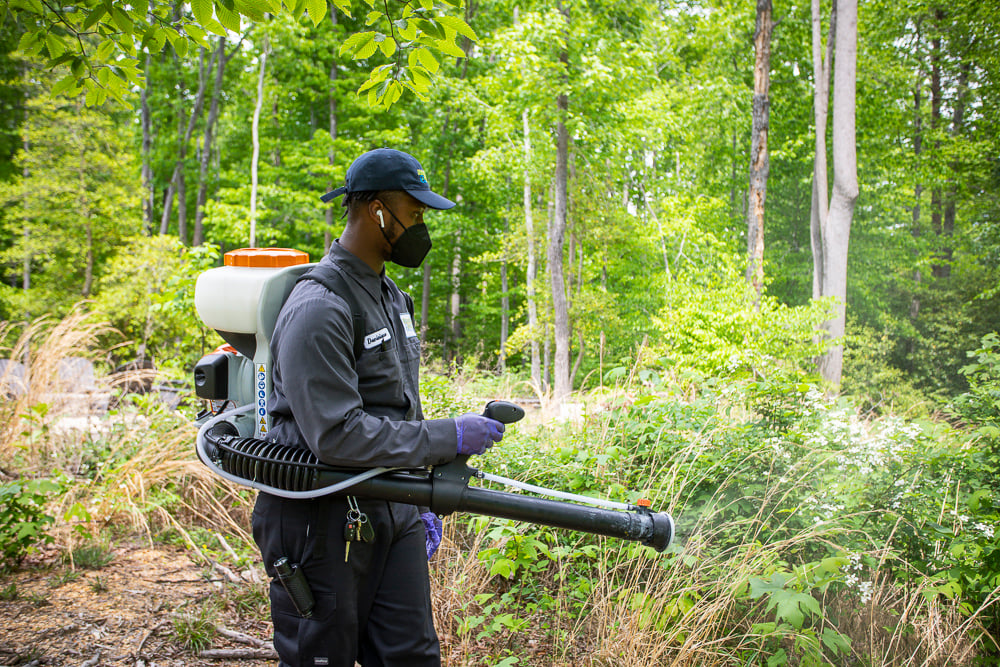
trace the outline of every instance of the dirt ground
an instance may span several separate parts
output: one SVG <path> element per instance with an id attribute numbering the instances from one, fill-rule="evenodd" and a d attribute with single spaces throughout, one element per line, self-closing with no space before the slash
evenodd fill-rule
<path id="1" fill-rule="evenodd" d="M 54 550 L 37 553 L 15 573 L 0 577 L 0 667 L 128 665 L 132 667 L 234 665 L 245 667 L 274 666 L 277 660 L 246 657 L 273 653 L 268 644 L 271 630 L 261 584 L 232 582 L 237 575 L 194 563 L 183 551 L 162 545 L 152 546 L 135 543 L 114 548 L 114 560 L 100 570 L 71 569 Z M 174 626 L 178 618 L 182 624 L 191 619 L 208 620 L 215 630 L 199 635 L 211 643 L 208 649 L 230 658 L 209 659 L 183 645 L 183 634 Z"/>

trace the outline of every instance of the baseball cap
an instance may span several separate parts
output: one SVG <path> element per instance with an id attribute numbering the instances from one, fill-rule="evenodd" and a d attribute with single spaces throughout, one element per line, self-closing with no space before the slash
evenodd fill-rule
<path id="1" fill-rule="evenodd" d="M 453 208 L 456 203 L 431 191 L 424 171 L 416 158 L 402 151 L 386 148 L 381 148 L 366 152 L 356 159 L 346 171 L 345 185 L 325 194 L 321 198 L 325 203 L 343 194 L 353 192 L 403 190 L 430 208 L 441 210 Z"/>

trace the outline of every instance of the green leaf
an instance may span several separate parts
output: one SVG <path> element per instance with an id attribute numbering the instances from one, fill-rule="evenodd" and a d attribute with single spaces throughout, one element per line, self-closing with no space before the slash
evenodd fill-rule
<path id="1" fill-rule="evenodd" d="M 348 17 L 353 18 L 352 14 L 350 10 L 351 4 L 351 0 L 333 0 L 334 4 L 337 9 Z"/>
<path id="2" fill-rule="evenodd" d="M 226 37 L 228 34 L 226 30 L 219 21 L 218 21 L 213 18 L 203 24 L 203 27 L 215 34 L 222 37 Z M 207 47 L 207 41 L 206 44 Z"/>
<path id="3" fill-rule="evenodd" d="M 226 7 L 222 3 L 217 3 L 215 9 L 216 16 L 221 24 L 227 29 L 233 32 L 239 32 L 241 27 L 241 20 L 240 16 L 237 12 Z"/>
<path id="4" fill-rule="evenodd" d="M 71 74 L 64 77 L 54 84 L 51 90 L 52 95 L 57 96 L 75 87 L 77 81 L 77 77 Z"/>
<path id="5" fill-rule="evenodd" d="M 413 80 L 413 87 L 418 91 L 422 93 L 428 91 L 430 87 L 431 81 L 430 77 L 426 75 L 419 69 L 411 68 L 410 73 Z"/>
<path id="6" fill-rule="evenodd" d="M 400 19 L 394 22 L 394 23 L 401 38 L 407 41 L 415 40 L 417 35 L 417 29 L 414 21 L 405 19 Z"/>
<path id="7" fill-rule="evenodd" d="M 396 42 L 392 37 L 386 36 L 386 38 L 378 45 L 384 56 L 389 58 L 396 52 L 397 46 Z"/>
<path id="8" fill-rule="evenodd" d="M 475 42 L 478 42 L 478 37 L 472 28 L 462 18 L 451 16 L 439 16 L 435 18 L 439 23 L 453 29 L 459 34 Z"/>
<path id="9" fill-rule="evenodd" d="M 202 27 L 206 27 L 207 22 L 214 20 L 213 9 L 213 4 L 211 0 L 191 0 L 191 5 L 194 16 L 196 20 Z"/>
<path id="10" fill-rule="evenodd" d="M 823 643 L 830 651 L 842 653 L 846 655 L 850 653 L 850 639 L 844 635 L 828 627 L 823 629 L 822 638 Z"/>
<path id="11" fill-rule="evenodd" d="M 375 53 L 378 47 L 375 40 L 376 34 L 374 33 L 367 33 L 368 38 L 360 44 L 351 57 L 357 60 L 366 59 Z"/>
<path id="12" fill-rule="evenodd" d="M 66 50 L 66 46 L 58 36 L 50 32 L 46 37 L 46 45 L 50 58 L 54 60 L 58 58 L 64 54 Z"/>
<path id="13" fill-rule="evenodd" d="M 416 50 L 418 54 L 418 58 L 421 65 L 427 69 L 430 73 L 434 74 L 438 72 L 440 66 L 438 61 L 431 52 L 431 51 L 425 48 L 421 48 Z"/>
<path id="14" fill-rule="evenodd" d="M 365 32 L 354 33 L 343 42 L 339 50 L 340 55 L 349 54 L 353 55 L 363 43 L 366 43 L 374 37 L 374 32 L 369 31 Z"/>
<path id="15" fill-rule="evenodd" d="M 449 39 L 437 40 L 436 44 L 437 48 L 443 53 L 458 58 L 464 58 L 466 55 L 464 51 L 456 45 L 454 41 Z"/>
<path id="16" fill-rule="evenodd" d="M 445 30 L 438 24 L 432 20 L 424 19 L 415 19 L 414 22 L 419 30 L 431 37 L 437 39 L 443 39 L 447 36 Z"/>
<path id="17" fill-rule="evenodd" d="M 381 11 L 374 10 L 368 13 L 365 23 L 366 26 L 370 26 L 380 20 L 384 15 Z"/>
<path id="18" fill-rule="evenodd" d="M 327 16 L 328 12 L 327 0 L 304 0 L 304 4 L 307 12 L 314 26 L 318 26 Z"/>
<path id="19" fill-rule="evenodd" d="M 98 61 L 107 61 L 110 57 L 115 47 L 115 43 L 110 39 L 106 39 L 101 42 L 96 51 L 95 56 Z"/>
<path id="20" fill-rule="evenodd" d="M 172 40 L 172 45 L 176 53 L 180 58 L 184 58 L 188 52 L 189 44 L 188 40 L 182 36 L 178 36 L 175 40 Z"/>
<path id="21" fill-rule="evenodd" d="M 183 25 L 183 30 L 197 43 L 203 46 L 207 47 L 209 46 L 206 40 L 207 32 L 200 26 L 193 23 L 187 23 Z"/>
<path id="22" fill-rule="evenodd" d="M 420 4 L 422 8 L 429 11 L 433 9 L 434 5 L 434 0 L 420 0 Z"/>
<path id="23" fill-rule="evenodd" d="M 88 15 L 81 27 L 81 31 L 86 32 L 96 24 L 107 12 L 105 5 L 97 5 Z"/>
<path id="24" fill-rule="evenodd" d="M 116 8 L 112 8 L 111 12 L 112 20 L 122 33 L 129 35 L 133 34 L 134 26 L 132 21 L 126 13 L 120 9 Z"/>
<path id="25" fill-rule="evenodd" d="M 29 55 L 33 54 L 33 50 L 39 42 L 40 33 L 32 31 L 26 31 L 20 38 L 18 46 L 18 50 Z"/>

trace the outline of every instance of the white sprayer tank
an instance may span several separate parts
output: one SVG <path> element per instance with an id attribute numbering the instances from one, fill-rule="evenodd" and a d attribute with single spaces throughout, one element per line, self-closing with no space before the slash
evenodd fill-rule
<path id="1" fill-rule="evenodd" d="M 272 386 L 269 343 L 279 311 L 299 276 L 312 266 L 306 253 L 297 250 L 282 248 L 251 248 L 231 251 L 224 255 L 224 266 L 206 271 L 198 277 L 195 290 L 195 305 L 197 313 L 205 324 L 216 331 L 244 357 L 253 363 L 253 386 L 249 393 L 254 396 L 257 407 L 254 413 L 256 437 L 265 438 L 270 426 L 267 410 L 267 402 Z"/>

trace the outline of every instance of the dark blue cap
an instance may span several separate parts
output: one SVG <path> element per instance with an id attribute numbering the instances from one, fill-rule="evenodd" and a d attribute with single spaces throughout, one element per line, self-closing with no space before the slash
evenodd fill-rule
<path id="1" fill-rule="evenodd" d="M 345 185 L 323 195 L 321 199 L 326 202 L 346 193 L 370 191 L 405 191 L 416 199 L 430 208 L 441 210 L 453 208 L 455 203 L 431 191 L 425 173 L 420 164 L 414 157 L 404 152 L 393 149 L 379 148 L 365 153 L 356 159 L 346 171 Z"/>

